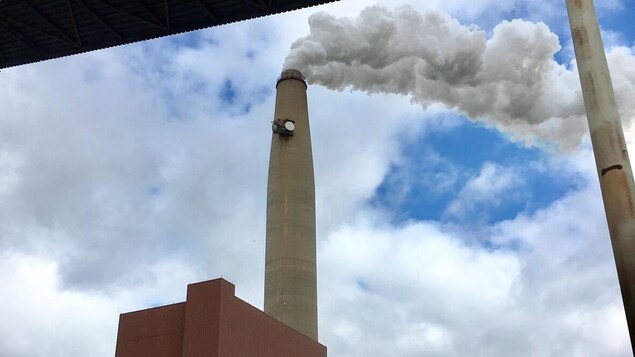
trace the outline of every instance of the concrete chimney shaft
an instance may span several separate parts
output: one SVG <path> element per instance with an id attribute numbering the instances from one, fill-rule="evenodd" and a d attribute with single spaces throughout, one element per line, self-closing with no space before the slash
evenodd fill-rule
<path id="1" fill-rule="evenodd" d="M 635 186 L 630 162 L 620 120 L 603 45 L 592 0 L 566 0 L 567 8 L 590 133 L 613 250 L 633 352 L 635 352 Z"/>
<path id="2" fill-rule="evenodd" d="M 318 337 L 317 314 L 316 241 L 314 175 L 306 92 L 307 86 L 301 73 L 293 69 L 288 69 L 283 71 L 276 85 L 277 91 L 274 120 L 292 120 L 295 125 L 292 135 L 272 134 L 267 196 L 266 254 L 264 312 L 317 341 Z"/>

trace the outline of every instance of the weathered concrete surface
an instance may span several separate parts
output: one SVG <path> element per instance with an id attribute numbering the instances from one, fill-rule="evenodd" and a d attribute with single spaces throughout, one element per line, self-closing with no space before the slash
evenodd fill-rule
<path id="1" fill-rule="evenodd" d="M 306 92 L 307 87 L 300 72 L 295 70 L 285 70 L 277 84 L 277 93 L 274 119 L 289 119 L 295 121 L 295 128 L 293 136 L 272 135 L 268 183 L 267 205 L 265 289 L 264 312 L 301 332 L 317 341 L 318 336 L 317 317 L 316 239 L 315 226 L 315 202 L 314 175 Z"/>
<path id="2" fill-rule="evenodd" d="M 635 187 L 629 158 L 620 120 L 593 2 L 592 0 L 566 0 L 567 8 L 579 73 L 594 152 L 617 270 L 632 346 L 635 354 L 635 290 L 635 210 L 633 200 L 635 196 Z"/>

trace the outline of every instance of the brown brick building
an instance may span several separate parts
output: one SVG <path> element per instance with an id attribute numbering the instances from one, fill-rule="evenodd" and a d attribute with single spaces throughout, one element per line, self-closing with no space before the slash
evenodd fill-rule
<path id="1" fill-rule="evenodd" d="M 181 303 L 121 314 L 119 324 L 115 357 L 121 357 L 279 357 L 326 357 L 326 347 L 234 296 L 235 286 L 222 278 L 188 285 L 187 290 L 187 300 Z"/>

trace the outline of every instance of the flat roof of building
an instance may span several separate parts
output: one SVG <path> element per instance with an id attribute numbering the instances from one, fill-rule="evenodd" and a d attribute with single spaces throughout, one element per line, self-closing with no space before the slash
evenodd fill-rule
<path id="1" fill-rule="evenodd" d="M 332 2 L 337 0 L 20 0 L 0 0 L 0 69 L 136 42 L 265 16 Z"/>

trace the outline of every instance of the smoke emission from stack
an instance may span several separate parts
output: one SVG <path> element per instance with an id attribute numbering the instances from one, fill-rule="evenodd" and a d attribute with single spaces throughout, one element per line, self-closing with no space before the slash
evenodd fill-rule
<path id="1" fill-rule="evenodd" d="M 553 55 L 561 49 L 558 37 L 543 23 L 534 23 L 522 20 L 504 21 L 495 27 L 490 38 L 475 26 L 464 25 L 448 15 L 435 11 L 419 12 L 408 6 L 391 10 L 381 7 L 368 7 L 356 18 L 338 18 L 323 12 L 312 15 L 309 20 L 310 34 L 295 41 L 283 67 L 300 69 L 310 83 L 341 91 L 348 88 L 373 93 L 384 93 L 406 95 L 424 108 L 436 102 L 463 113 L 470 119 L 480 121 L 530 145 L 545 143 L 554 144 L 565 150 L 576 147 L 587 130 L 580 86 L 575 63 L 569 68 L 557 63 Z M 630 122 L 634 112 L 635 75 L 628 75 L 635 64 L 635 60 L 629 49 L 619 48 L 608 54 L 624 121 Z"/>

